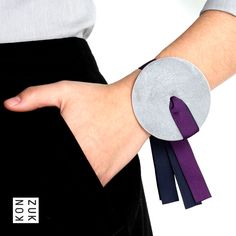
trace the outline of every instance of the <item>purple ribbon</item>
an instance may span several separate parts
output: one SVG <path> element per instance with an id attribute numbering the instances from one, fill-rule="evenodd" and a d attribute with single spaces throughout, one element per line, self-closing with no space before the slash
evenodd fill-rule
<path id="1" fill-rule="evenodd" d="M 180 99 L 174 96 L 170 98 L 170 104 L 169 106 L 170 112 L 179 130 L 183 137 L 183 140 L 177 141 L 167 141 L 161 140 L 153 136 L 150 137 L 151 150 L 152 150 L 158 190 L 160 198 L 163 204 L 173 202 L 178 200 L 178 196 L 174 178 L 175 175 L 184 203 L 186 209 L 200 204 L 204 200 L 212 196 L 211 195 L 193 153 L 190 145 L 187 139 L 199 131 L 199 128 L 187 105 Z M 151 62 L 155 60 L 154 59 L 142 65 L 139 69 L 141 70 Z"/>
<path id="2" fill-rule="evenodd" d="M 192 193 L 194 199 L 197 203 L 202 201 L 212 196 L 211 195 L 198 165 L 195 158 L 190 145 L 187 139 L 188 138 L 200 130 L 190 111 L 187 106 L 182 100 L 178 98 L 173 96 L 170 100 L 170 111 L 173 118 L 179 130 L 183 137 L 183 140 L 177 141 L 171 141 L 170 143 L 172 147 L 180 166 L 180 167 Z"/>

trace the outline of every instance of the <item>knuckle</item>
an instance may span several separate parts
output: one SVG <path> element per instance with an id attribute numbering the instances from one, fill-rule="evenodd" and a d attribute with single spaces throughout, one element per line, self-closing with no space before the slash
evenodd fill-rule
<path id="1" fill-rule="evenodd" d="M 35 87 L 33 86 L 31 86 L 27 88 L 22 92 L 22 96 L 33 97 L 35 96 Z"/>
<path id="2" fill-rule="evenodd" d="M 68 86 L 69 81 L 67 80 L 60 80 L 62 81 L 58 81 L 57 83 L 62 86 Z"/>
<path id="3" fill-rule="evenodd" d="M 71 86 L 70 81 L 66 80 L 62 80 L 58 82 L 57 82 L 59 86 L 60 91 L 64 94 L 66 95 L 66 94 L 70 93 L 71 90 Z"/>

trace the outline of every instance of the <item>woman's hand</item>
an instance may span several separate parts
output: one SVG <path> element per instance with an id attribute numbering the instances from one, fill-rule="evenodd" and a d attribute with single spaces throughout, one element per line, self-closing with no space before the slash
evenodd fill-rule
<path id="1" fill-rule="evenodd" d="M 4 104 L 7 109 L 18 112 L 28 111 L 47 106 L 55 106 L 59 108 L 62 116 L 68 125 L 82 149 L 88 160 L 104 187 L 127 163 L 133 159 L 149 136 L 149 135 L 139 124 L 134 115 L 131 104 L 131 92 L 133 84 L 139 72 L 138 69 L 123 79 L 109 85 L 70 81 L 62 81 L 50 84 L 31 87 L 26 89 L 14 98 L 6 100 Z"/>

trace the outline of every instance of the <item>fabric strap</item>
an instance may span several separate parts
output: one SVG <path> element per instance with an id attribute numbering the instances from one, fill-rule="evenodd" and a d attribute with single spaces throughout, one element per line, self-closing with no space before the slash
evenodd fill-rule
<path id="1" fill-rule="evenodd" d="M 170 98 L 169 110 L 175 123 L 183 137 L 183 140 L 177 141 L 169 141 L 161 140 L 153 136 L 150 137 L 150 142 L 153 158 L 155 170 L 157 185 L 160 198 L 163 204 L 174 202 L 179 200 L 175 183 L 175 178 L 176 178 L 182 197 L 186 209 L 200 204 L 204 200 L 212 196 L 210 193 L 203 176 L 194 156 L 190 145 L 187 139 L 199 131 L 199 128 L 186 104 L 180 99 L 174 96 Z M 154 60 L 152 60 L 139 67 L 141 70 L 151 62 Z"/>

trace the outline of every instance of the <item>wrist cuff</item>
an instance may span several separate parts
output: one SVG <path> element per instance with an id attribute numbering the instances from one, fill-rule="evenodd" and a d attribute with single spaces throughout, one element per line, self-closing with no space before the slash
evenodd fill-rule
<path id="1" fill-rule="evenodd" d="M 166 57 L 151 62 L 143 68 L 136 80 L 133 87 L 132 94 L 132 104 L 135 116 L 142 127 L 153 136 L 163 140 L 174 141 L 181 140 L 184 138 L 180 132 L 171 114 L 170 109 L 171 98 L 176 97 L 182 100 L 187 106 L 198 126 L 200 128 L 204 122 L 208 114 L 210 106 L 210 91 L 208 83 L 202 72 L 197 67 L 187 60 L 175 57 Z"/>

